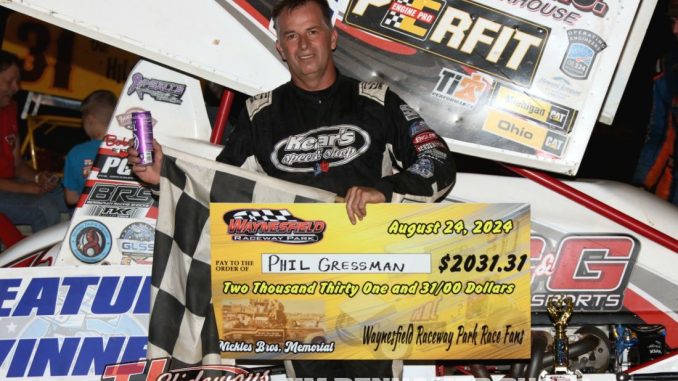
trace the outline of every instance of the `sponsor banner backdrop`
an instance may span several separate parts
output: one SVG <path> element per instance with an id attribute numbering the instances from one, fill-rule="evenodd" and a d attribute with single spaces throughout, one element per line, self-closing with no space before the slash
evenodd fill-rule
<path id="1" fill-rule="evenodd" d="M 452 150 L 481 157 L 570 174 L 576 174 L 639 4 L 637 0 L 343 0 L 330 3 L 335 13 L 333 18 L 340 37 L 334 56 L 340 71 L 366 81 L 382 80 L 414 108 L 441 135 L 446 138 Z M 242 12 L 234 14 L 244 23 L 262 23 L 268 28 L 273 0 L 235 0 Z"/>
<path id="2" fill-rule="evenodd" d="M 529 358 L 530 351 L 530 227 L 529 206 L 525 204 L 391 204 L 369 205 L 367 217 L 354 226 L 349 223 L 344 206 L 338 204 L 211 204 L 212 266 L 212 293 L 223 358 L 274 359 L 503 359 Z"/>
<path id="3" fill-rule="evenodd" d="M 0 380 L 47 380 L 90 381 L 99 380 L 106 365 L 115 363 L 135 361 L 146 357 L 147 336 L 150 307 L 150 266 L 99 266 L 95 267 L 38 267 L 15 269 L 0 269 Z"/>
<path id="4" fill-rule="evenodd" d="M 415 49 L 411 54 L 413 60 L 430 69 L 429 74 L 439 74 L 430 80 L 426 75 L 417 77 L 418 86 L 392 82 L 393 88 L 418 89 L 405 97 L 421 108 L 421 114 L 444 136 L 450 139 L 453 148 L 472 154 L 564 172 L 575 174 L 623 45 L 623 38 L 633 19 L 638 2 L 623 2 L 612 0 L 497 0 L 473 1 L 351 0 L 342 19 L 347 25 Z M 480 98 L 487 92 L 494 93 L 490 102 L 476 106 L 472 112 L 459 98 L 465 94 L 473 94 L 473 98 Z M 478 85 L 471 79 L 479 73 L 494 79 Z M 497 114 L 493 108 L 507 109 L 511 114 Z M 572 141 L 580 142 L 578 146 L 568 147 Z"/>

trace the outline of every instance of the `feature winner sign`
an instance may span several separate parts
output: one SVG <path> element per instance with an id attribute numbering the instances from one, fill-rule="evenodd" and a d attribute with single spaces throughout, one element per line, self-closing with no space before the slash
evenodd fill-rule
<path id="1" fill-rule="evenodd" d="M 368 216 L 356 225 L 351 225 L 342 204 L 211 204 L 211 217 L 213 298 L 222 355 L 226 358 L 263 359 L 505 359 L 528 358 L 530 354 L 530 208 L 525 204 L 390 204 L 370 205 Z"/>
<path id="2" fill-rule="evenodd" d="M 146 357 L 150 306 L 151 272 L 150 266 L 99 266 L 95 267 L 40 267 L 0 269 L 0 380 L 98 381 L 107 364 L 135 362 Z"/>

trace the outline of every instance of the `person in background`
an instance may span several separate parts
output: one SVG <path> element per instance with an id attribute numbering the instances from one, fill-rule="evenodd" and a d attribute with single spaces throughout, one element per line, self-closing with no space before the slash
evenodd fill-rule
<path id="1" fill-rule="evenodd" d="M 65 202 L 69 205 L 76 204 L 84 188 L 86 180 L 90 172 L 100 145 L 107 132 L 109 122 L 113 114 L 118 99 L 112 92 L 104 90 L 97 90 L 88 95 L 83 101 L 81 107 L 83 129 L 91 140 L 74 146 L 66 156 L 63 181 Z"/>
<path id="2" fill-rule="evenodd" d="M 30 167 L 20 156 L 20 142 L 17 119 L 17 106 L 12 97 L 19 91 L 20 75 L 20 62 L 16 56 L 6 51 L 0 51 L 0 211 L 16 225 L 30 225 L 33 233 L 60 222 L 60 213 L 68 211 L 58 186 L 60 181 L 55 174 L 45 171 L 39 172 Z"/>
<path id="3" fill-rule="evenodd" d="M 645 142 L 641 150 L 640 154 L 632 180 L 633 183 L 640 186 L 675 205 L 678 205 L 678 167 L 675 162 L 678 151 L 678 28 L 678 0 L 670 0 L 668 14 L 672 22 L 672 32 L 674 36 L 666 53 L 659 63 L 660 71 L 654 79 L 652 105 L 652 109 Z"/>

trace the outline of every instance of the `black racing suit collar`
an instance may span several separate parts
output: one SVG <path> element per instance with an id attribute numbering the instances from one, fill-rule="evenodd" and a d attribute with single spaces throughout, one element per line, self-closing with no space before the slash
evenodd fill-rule
<path id="1" fill-rule="evenodd" d="M 297 86 L 291 81 L 289 83 L 290 88 L 297 94 L 304 99 L 311 101 L 322 101 L 331 97 L 337 92 L 340 83 L 346 79 L 337 69 L 336 74 L 336 78 L 334 82 L 327 88 L 322 90 L 315 91 L 311 91 L 305 90 Z"/>

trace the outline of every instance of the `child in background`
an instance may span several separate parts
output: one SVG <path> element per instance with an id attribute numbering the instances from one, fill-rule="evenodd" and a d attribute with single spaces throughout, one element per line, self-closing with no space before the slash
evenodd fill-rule
<path id="1" fill-rule="evenodd" d="M 109 122 L 113 114 L 117 101 L 116 97 L 112 92 L 104 90 L 97 90 L 88 95 L 83 101 L 81 107 L 83 128 L 91 140 L 74 146 L 69 152 L 66 157 L 63 183 L 65 200 L 68 205 L 75 205 L 84 188 L 86 180 L 90 172 L 100 145 L 107 132 Z"/>

